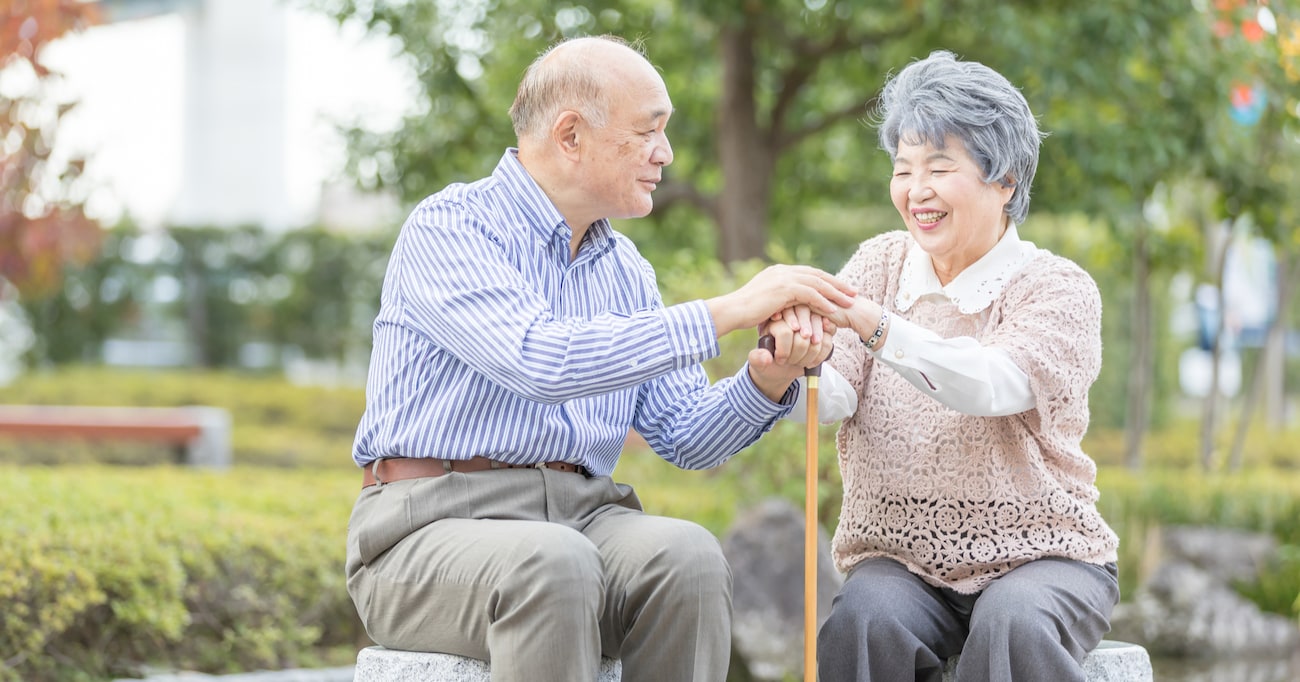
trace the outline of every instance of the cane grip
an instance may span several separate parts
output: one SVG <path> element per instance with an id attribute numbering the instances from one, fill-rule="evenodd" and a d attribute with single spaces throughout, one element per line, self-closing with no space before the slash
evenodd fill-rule
<path id="1" fill-rule="evenodd" d="M 758 348 L 766 350 L 775 357 L 775 340 L 773 336 L 769 334 L 763 334 L 758 340 Z M 820 363 L 813 367 L 805 368 L 804 373 L 806 377 L 820 377 L 822 364 Z"/>

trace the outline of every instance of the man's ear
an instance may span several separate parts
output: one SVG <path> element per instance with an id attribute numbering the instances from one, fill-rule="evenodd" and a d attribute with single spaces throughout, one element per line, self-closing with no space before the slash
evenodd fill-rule
<path id="1" fill-rule="evenodd" d="M 577 161 L 579 148 L 582 141 L 580 134 L 586 130 L 585 123 L 580 114 L 571 110 L 565 110 L 558 115 L 551 129 L 552 140 L 560 154 L 571 160 Z"/>

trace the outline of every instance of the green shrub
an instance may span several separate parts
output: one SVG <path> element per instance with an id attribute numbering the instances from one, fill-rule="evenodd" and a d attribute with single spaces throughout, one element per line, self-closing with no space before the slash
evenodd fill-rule
<path id="1" fill-rule="evenodd" d="M 81 466 L 73 468 L 4 467 L 0 475 L 0 541 L 7 551 L 0 555 L 0 631 L 0 680 L 93 680 L 134 673 L 143 664 L 223 672 L 340 662 L 338 656 L 352 657 L 363 636 L 344 587 L 342 567 L 347 518 L 360 481 L 354 471 L 268 473 L 264 468 L 217 473 L 171 468 L 128 469 Z"/>
<path id="2" fill-rule="evenodd" d="M 1201 431 L 1198 420 L 1183 418 L 1172 422 L 1170 426 L 1147 434 L 1142 447 L 1142 467 L 1149 469 L 1200 469 Z M 1300 469 L 1300 430 L 1293 428 L 1274 432 L 1259 424 L 1248 429 L 1242 455 L 1242 468 Z M 1125 434 L 1122 429 L 1103 429 L 1094 426 L 1084 439 L 1083 449 L 1101 465 L 1123 466 Z M 1219 430 L 1216 446 L 1215 469 L 1224 469 L 1235 425 L 1227 425 Z"/>
<path id="3" fill-rule="evenodd" d="M 1253 470 L 1237 474 L 1203 474 L 1195 470 L 1154 470 L 1138 473 L 1116 468 L 1106 468 L 1100 472 L 1098 484 L 1102 492 L 1098 505 L 1105 518 L 1121 537 L 1121 591 L 1128 597 L 1150 573 L 1159 557 L 1158 529 L 1167 525 L 1208 525 L 1269 533 L 1281 543 L 1280 560 L 1261 574 L 1257 584 L 1237 586 L 1265 610 L 1288 615 L 1300 615 L 1295 602 L 1300 596 L 1300 561 L 1296 560 L 1295 548 L 1300 545 L 1300 476 L 1290 470 Z"/>

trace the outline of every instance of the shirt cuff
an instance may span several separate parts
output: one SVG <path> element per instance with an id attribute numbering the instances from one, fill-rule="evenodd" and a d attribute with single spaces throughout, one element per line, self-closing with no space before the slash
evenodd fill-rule
<path id="1" fill-rule="evenodd" d="M 855 413 L 858 405 L 857 393 L 845 377 L 829 364 L 824 364 L 819 383 L 818 410 L 818 423 L 829 424 L 846 419 Z M 795 382 L 800 390 L 788 417 L 798 423 L 806 423 L 807 411 L 807 402 L 806 377 L 802 377 Z"/>
<path id="2" fill-rule="evenodd" d="M 783 395 L 780 402 L 774 402 L 761 392 L 749 377 L 747 362 L 729 382 L 726 393 L 728 404 L 743 421 L 755 427 L 770 428 L 775 422 L 788 414 L 793 408 L 799 393 L 799 383 L 794 381 Z"/>
<path id="3" fill-rule="evenodd" d="M 884 342 L 875 349 L 867 349 L 871 355 L 888 363 L 911 367 L 912 365 L 907 362 L 913 355 L 918 342 L 933 340 L 939 338 L 937 334 L 896 315 L 891 315 L 889 326 L 889 332 Z"/>
<path id="4" fill-rule="evenodd" d="M 676 368 L 680 368 L 699 364 L 720 354 L 720 347 L 712 318 L 704 301 L 698 300 L 667 307 L 663 309 L 663 319 L 668 343 Z"/>

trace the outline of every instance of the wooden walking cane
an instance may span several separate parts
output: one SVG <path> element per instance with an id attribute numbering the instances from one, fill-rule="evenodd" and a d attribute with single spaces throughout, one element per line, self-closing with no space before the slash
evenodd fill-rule
<path id="1" fill-rule="evenodd" d="M 806 410 L 805 488 L 804 605 L 804 682 L 817 682 L 817 660 L 816 647 L 817 623 L 817 534 L 818 460 L 818 394 L 821 365 L 805 369 L 807 393 Z M 775 338 L 769 335 L 762 335 L 757 345 L 775 355 Z"/>
<path id="2" fill-rule="evenodd" d="M 805 370 L 807 388 L 805 480 L 805 552 L 804 575 L 804 682 L 817 682 L 816 638 L 817 634 L 817 580 L 818 510 L 817 506 L 818 490 L 818 393 L 821 364 Z"/>

